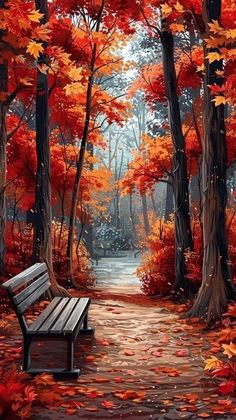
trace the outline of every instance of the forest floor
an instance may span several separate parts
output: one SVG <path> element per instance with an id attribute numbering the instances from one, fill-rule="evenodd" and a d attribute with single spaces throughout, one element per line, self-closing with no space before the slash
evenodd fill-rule
<path id="1" fill-rule="evenodd" d="M 58 407 L 54 407 L 53 398 L 50 409 L 35 407 L 32 419 L 36 420 L 47 419 L 102 419 L 112 418 L 116 419 L 128 417 L 132 420 L 141 419 L 197 419 L 201 418 L 216 419 L 234 419 L 236 411 L 233 407 L 234 401 L 230 399 L 231 403 L 227 404 L 228 399 L 217 394 L 217 383 L 207 376 L 204 370 L 204 360 L 213 354 L 221 353 L 221 347 L 218 343 L 219 331 L 204 331 L 201 325 L 195 320 L 189 321 L 181 318 L 180 312 L 184 310 L 184 306 L 177 307 L 168 301 L 159 300 L 145 296 L 141 292 L 138 282 L 133 273 L 136 262 L 126 262 L 126 278 L 119 284 L 115 281 L 105 284 L 105 275 L 109 275 L 109 258 L 106 266 L 100 265 L 97 270 L 100 281 L 91 296 L 90 325 L 96 327 L 95 335 L 91 337 L 80 336 L 75 349 L 75 367 L 82 369 L 78 381 L 64 382 L 56 382 L 56 389 L 63 401 L 58 401 Z M 65 361 L 65 343 L 57 344 L 56 348 L 50 343 L 40 343 L 32 350 L 34 366 L 62 366 Z M 15 364 L 20 365 L 21 347 L 22 342 L 19 330 L 13 335 L 4 340 L 4 348 L 1 347 L 0 355 L 5 365 L 15 359 Z M 117 262 L 117 278 L 122 270 L 122 261 Z M 46 404 L 50 407 L 50 392 Z M 10 314 L 10 320 L 15 321 Z"/>

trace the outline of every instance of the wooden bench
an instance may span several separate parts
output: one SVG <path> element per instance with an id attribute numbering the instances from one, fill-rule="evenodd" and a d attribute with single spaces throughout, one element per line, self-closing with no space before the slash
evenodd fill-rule
<path id="1" fill-rule="evenodd" d="M 79 369 L 73 369 L 73 359 L 74 343 L 79 333 L 93 333 L 95 329 L 88 327 L 88 311 L 90 303 L 90 298 L 71 298 L 55 297 L 46 307 L 41 313 L 36 320 L 29 325 L 28 324 L 24 315 L 25 311 L 39 299 L 42 295 L 46 293 L 50 286 L 50 282 L 47 267 L 45 263 L 37 263 L 2 284 L 2 287 L 7 290 L 17 316 L 23 335 L 24 344 L 23 363 L 23 370 L 28 373 L 35 374 L 47 371 L 62 377 L 69 376 L 78 377 L 79 373 Z M 41 341 L 43 340 L 66 340 L 67 344 L 67 369 L 31 369 L 30 345 L 34 341 Z"/>

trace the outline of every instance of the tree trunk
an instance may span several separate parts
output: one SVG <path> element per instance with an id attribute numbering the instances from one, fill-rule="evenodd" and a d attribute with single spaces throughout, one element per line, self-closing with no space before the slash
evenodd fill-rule
<path id="1" fill-rule="evenodd" d="M 89 126 L 91 117 L 92 107 L 92 90 L 94 82 L 94 74 L 96 58 L 97 50 L 97 46 L 98 45 L 94 44 L 92 51 L 90 66 L 91 75 L 89 76 L 87 90 L 86 101 L 85 122 L 82 137 L 79 155 L 76 164 L 76 172 L 72 196 L 71 209 L 69 221 L 69 227 L 67 247 L 67 268 L 68 280 L 72 282 L 76 288 L 77 286 L 73 274 L 73 249 L 74 235 L 76 216 L 76 212 L 78 201 L 79 190 L 81 178 L 84 162 L 85 153 L 88 141 L 89 131 Z M 95 31 L 99 32 L 102 17 L 105 1 L 103 0 L 97 18 L 97 22 Z"/>
<path id="2" fill-rule="evenodd" d="M 7 159 L 6 155 L 7 137 L 6 120 L 7 110 L 8 106 L 2 100 L 0 103 L 0 274 L 4 274 L 5 261 L 6 243 L 5 245 L 6 227 L 6 203 L 5 192 L 7 168 Z M 8 69 L 6 62 L 1 64 L 0 65 L 0 87 L 1 93 L 7 92 Z"/>
<path id="3" fill-rule="evenodd" d="M 174 150 L 173 163 L 173 187 L 175 207 L 174 215 L 175 227 L 175 280 L 172 292 L 178 295 L 188 297 L 192 292 L 192 286 L 186 277 L 185 253 L 188 249 L 192 249 L 193 245 L 191 232 L 188 185 L 187 164 L 185 146 L 185 139 L 183 135 L 181 122 L 180 111 L 177 89 L 177 82 L 174 58 L 174 41 L 172 33 L 165 30 L 165 20 L 163 20 L 163 30 L 161 34 L 163 61 L 163 68 L 166 92 L 168 98 L 169 116 L 169 121 Z"/>
<path id="4" fill-rule="evenodd" d="M 37 82 L 36 105 L 36 144 L 37 164 L 35 188 L 35 213 L 34 236 L 34 262 L 40 262 L 44 261 L 47 264 L 50 275 L 51 287 L 51 294 L 54 296 L 60 296 L 67 295 L 66 290 L 62 288 L 57 284 L 53 270 L 52 253 L 52 220 L 51 197 L 50 172 L 50 158 L 49 135 L 49 117 L 48 94 L 48 76 L 37 69 Z M 47 0 L 36 0 L 36 9 L 45 15 L 41 18 L 41 24 L 46 24 L 48 20 Z M 46 56 L 40 55 L 40 64 L 46 61 Z"/>
<path id="5" fill-rule="evenodd" d="M 166 201 L 164 219 L 165 217 L 165 222 L 166 222 L 170 221 L 170 217 L 174 212 L 173 194 L 173 187 L 170 182 L 172 182 L 172 178 L 171 180 L 169 176 L 168 181 L 171 181 L 166 184 Z"/>
<path id="6" fill-rule="evenodd" d="M 86 248 L 90 255 L 91 256 L 95 255 L 94 254 L 93 243 L 94 232 L 93 227 L 93 219 L 91 215 L 90 219 L 85 225 L 83 232 L 83 240 L 84 238 Z M 92 158 L 94 155 L 94 147 L 92 143 L 88 143 L 87 146 L 87 150 Z M 93 171 L 94 167 L 94 165 L 92 161 L 89 166 L 90 171 Z M 89 206 L 87 206 L 87 212 L 91 214 L 91 210 L 93 209 L 90 210 Z"/>
<path id="7" fill-rule="evenodd" d="M 214 84 L 221 85 L 223 81 L 216 75 L 216 70 L 223 71 L 223 61 L 215 61 L 210 64 L 208 60 L 205 60 L 205 68 L 204 91 L 205 95 L 204 106 L 204 138 L 203 145 L 202 178 L 203 204 L 202 214 L 203 236 L 203 252 L 202 284 L 192 309 L 189 313 L 190 316 L 200 316 L 206 318 L 209 324 L 221 316 L 226 307 L 229 300 L 235 300 L 236 296 L 235 291 L 230 277 L 228 250 L 228 242 L 226 224 L 227 187 L 226 182 L 227 158 L 226 135 L 225 128 L 224 105 L 216 106 L 212 101 L 209 86 Z M 214 20 L 220 21 L 221 13 L 221 0 L 204 0 L 204 16 L 206 29 L 208 27 L 208 23 Z M 205 56 L 210 52 L 214 52 L 218 49 L 213 49 L 207 50 L 205 47 Z"/>
<path id="8" fill-rule="evenodd" d="M 4 272 L 6 246 L 5 242 L 6 228 L 6 203 L 5 194 L 6 178 L 7 160 L 6 153 L 7 139 L 6 118 L 8 107 L 3 98 L 0 102 L 0 272 L 1 276 Z M 8 65 L 7 60 L 3 60 L 3 61 L 0 65 L 0 93 L 4 95 L 8 90 Z M 5 0 L 0 0 L 0 9 L 5 7 Z M 0 30 L 0 37 L 4 36 L 4 31 Z"/>
<path id="9" fill-rule="evenodd" d="M 154 213 L 154 214 L 158 219 L 159 214 L 157 206 L 155 199 L 154 192 L 152 192 L 150 196 L 151 200 Z"/>
<path id="10" fill-rule="evenodd" d="M 143 218 L 144 224 L 144 229 L 146 237 L 149 235 L 150 231 L 150 227 L 149 223 L 148 214 L 147 197 L 145 193 L 141 195 L 142 203 Z"/>
<path id="11" fill-rule="evenodd" d="M 89 126 L 91 115 L 92 90 L 93 82 L 93 76 L 90 75 L 87 89 L 86 110 L 86 117 L 80 149 L 79 155 L 78 159 L 76 163 L 76 172 L 72 196 L 71 210 L 70 214 L 69 225 L 68 239 L 67 246 L 67 265 L 68 279 L 77 287 L 73 274 L 73 247 L 75 226 L 77 205 L 78 203 L 78 197 L 81 178 L 82 171 L 83 167 L 86 148 L 89 131 Z"/>
<path id="12" fill-rule="evenodd" d="M 137 238 L 136 229 L 134 216 L 135 216 L 133 209 L 133 196 L 131 193 L 129 196 L 129 205 L 130 219 L 132 230 L 132 237 L 135 242 Z"/>

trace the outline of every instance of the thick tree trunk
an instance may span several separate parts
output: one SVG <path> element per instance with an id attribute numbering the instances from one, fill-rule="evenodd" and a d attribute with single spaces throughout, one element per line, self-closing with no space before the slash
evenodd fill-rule
<path id="1" fill-rule="evenodd" d="M 34 261 L 46 262 L 50 274 L 51 288 L 51 295 L 58 296 L 67 295 L 66 290 L 62 288 L 57 284 L 53 270 L 52 253 L 52 220 L 51 197 L 50 172 L 50 157 L 49 134 L 49 117 L 48 94 L 48 76 L 38 70 L 37 75 L 36 111 L 36 144 L 37 164 L 35 188 L 35 214 L 34 237 Z M 40 24 L 46 24 L 48 20 L 47 0 L 36 0 L 36 9 L 44 14 Z M 45 56 L 40 55 L 40 64 L 46 60 Z"/>
<path id="2" fill-rule="evenodd" d="M 141 195 L 142 203 L 143 220 L 144 224 L 144 229 L 146 237 L 149 235 L 150 231 L 150 226 L 148 216 L 148 212 L 147 197 L 145 193 Z"/>
<path id="3" fill-rule="evenodd" d="M 223 61 L 216 61 L 210 64 L 207 59 L 205 62 L 205 72 L 204 89 L 205 93 L 204 110 L 204 131 L 202 173 L 203 206 L 202 213 L 203 237 L 203 253 L 202 284 L 193 307 L 189 313 L 192 316 L 202 316 L 210 323 L 221 316 L 226 307 L 229 300 L 235 300 L 236 296 L 234 288 L 230 277 L 228 250 L 228 244 L 226 224 L 227 187 L 226 183 L 227 154 L 224 109 L 224 104 L 216 107 L 212 100 L 208 86 L 213 84 L 222 85 L 222 80 L 216 76 L 216 70 L 223 71 Z M 221 0 L 204 0 L 204 15 L 206 28 L 208 28 L 208 23 L 214 20 L 220 21 L 221 11 Z M 210 50 L 211 53 L 217 50 Z M 210 52 L 206 49 L 205 53 Z"/>
<path id="4" fill-rule="evenodd" d="M 179 102 L 177 91 L 177 82 L 174 58 L 174 42 L 172 33 L 165 30 L 165 21 L 163 21 L 163 30 L 161 34 L 161 38 L 163 55 L 163 68 L 166 92 L 168 98 L 169 114 L 169 121 L 174 150 L 173 163 L 173 183 L 174 201 L 175 207 L 174 211 L 175 231 L 175 281 L 173 287 L 173 292 L 188 298 L 192 291 L 191 283 L 187 280 L 186 275 L 185 252 L 193 247 L 190 219 L 189 199 L 187 165 L 185 146 L 185 139 L 183 135 L 181 122 Z"/>
<path id="5" fill-rule="evenodd" d="M 5 242 L 6 228 L 6 203 L 5 194 L 7 161 L 6 152 L 7 140 L 6 117 L 8 107 L 3 98 L 0 102 L 0 274 L 4 274 L 5 258 L 6 246 Z M 4 95 L 8 90 L 8 64 L 6 60 L 2 60 L 4 61 L 0 65 L 0 93 Z M 5 7 L 5 0 L 0 0 L 0 9 Z M 1 29 L 0 34 L 0 39 L 4 33 Z"/>

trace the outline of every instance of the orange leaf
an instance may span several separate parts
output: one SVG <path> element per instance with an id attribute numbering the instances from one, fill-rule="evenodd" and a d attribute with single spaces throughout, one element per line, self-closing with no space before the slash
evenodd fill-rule
<path id="1" fill-rule="evenodd" d="M 231 357 L 236 356 L 236 345 L 232 342 L 231 341 L 229 345 L 227 344 L 223 344 L 222 347 L 224 348 L 224 352 L 222 352 L 230 358 L 233 358 Z"/>
<path id="2" fill-rule="evenodd" d="M 36 59 L 38 58 L 40 53 L 42 53 L 44 49 L 42 43 L 38 43 L 34 41 L 32 41 L 28 44 L 26 52 L 27 51 L 30 54 Z"/>
<path id="3" fill-rule="evenodd" d="M 107 401 L 105 400 L 101 402 L 101 404 L 104 408 L 109 409 L 113 408 L 114 406 L 113 402 L 111 401 Z"/>

